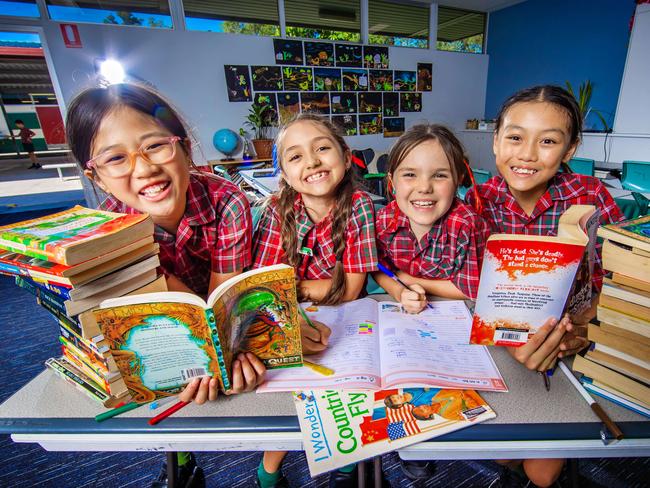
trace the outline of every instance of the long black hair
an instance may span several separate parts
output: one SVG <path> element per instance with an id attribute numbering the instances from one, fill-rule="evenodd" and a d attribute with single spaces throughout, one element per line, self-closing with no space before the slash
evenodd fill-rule
<path id="1" fill-rule="evenodd" d="M 163 127 L 172 134 L 181 138 L 183 147 L 189 155 L 188 133 L 181 118 L 166 100 L 151 89 L 135 84 L 125 83 L 87 89 L 77 95 L 70 104 L 66 119 L 66 134 L 68 144 L 82 171 L 86 169 L 85 164 L 91 157 L 91 150 L 94 139 L 104 118 L 112 111 L 119 107 L 128 107 L 153 118 Z"/>

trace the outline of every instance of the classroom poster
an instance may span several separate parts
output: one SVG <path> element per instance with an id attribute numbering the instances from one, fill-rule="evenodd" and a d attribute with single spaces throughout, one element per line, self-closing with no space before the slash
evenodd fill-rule
<path id="1" fill-rule="evenodd" d="M 369 69 L 369 79 L 370 89 L 374 91 L 393 91 L 393 70 L 375 69 Z"/>
<path id="2" fill-rule="evenodd" d="M 357 112 L 357 93 L 353 92 L 331 92 L 331 109 L 333 114 L 349 114 Z"/>
<path id="3" fill-rule="evenodd" d="M 273 39 L 275 58 L 276 64 L 289 65 L 300 65 L 304 64 L 303 49 L 303 45 L 302 41 L 289 40 L 283 39 Z"/>
<path id="4" fill-rule="evenodd" d="M 252 101 L 252 96 L 251 85 L 248 66 L 244 65 L 224 65 L 225 75 L 229 101 L 232 102 Z"/>
<path id="5" fill-rule="evenodd" d="M 278 66 L 251 66 L 252 81 L 253 91 L 278 91 L 283 89 L 282 68 Z"/>
<path id="6" fill-rule="evenodd" d="M 382 123 L 382 118 L 381 114 L 377 114 L 367 115 L 359 115 L 359 129 L 360 135 L 368 135 L 379 134 L 383 132 Z"/>
<path id="7" fill-rule="evenodd" d="M 383 108 L 383 115 L 386 117 L 393 117 L 399 115 L 399 93 L 389 92 L 385 92 L 382 94 Z"/>
<path id="8" fill-rule="evenodd" d="M 363 66 L 366 68 L 372 68 L 387 69 L 389 66 L 389 52 L 388 47 L 380 46 L 364 46 L 363 49 L 364 53 L 363 58 Z"/>
<path id="9" fill-rule="evenodd" d="M 343 91 L 364 91 L 368 90 L 368 75 L 367 70 L 363 69 L 342 69 L 343 85 Z"/>
<path id="10" fill-rule="evenodd" d="M 340 91 L 342 88 L 341 73 L 341 69 L 333 68 L 314 68 L 314 91 Z"/>
<path id="11" fill-rule="evenodd" d="M 335 44 L 336 62 L 336 66 L 343 67 L 363 67 L 362 50 L 362 46 L 349 44 Z"/>
<path id="12" fill-rule="evenodd" d="M 394 71 L 394 90 L 404 92 L 411 92 L 416 90 L 417 86 L 416 79 L 417 81 L 416 71 Z"/>
<path id="13" fill-rule="evenodd" d="M 331 118 L 332 123 L 340 129 L 345 136 L 349 136 L 358 135 L 357 122 L 357 114 L 347 114 L 345 115 L 333 115 Z"/>
<path id="14" fill-rule="evenodd" d="M 285 124 L 297 116 L 300 112 L 300 105 L 299 94 L 295 92 L 290 92 L 286 93 L 277 93 L 279 120 L 281 124 Z"/>
<path id="15" fill-rule="evenodd" d="M 432 91 L 432 63 L 417 63 L 417 91 Z"/>
<path id="16" fill-rule="evenodd" d="M 285 67 L 283 69 L 284 91 L 309 91 L 313 90 L 313 73 L 311 67 Z"/>
<path id="17" fill-rule="evenodd" d="M 405 119 L 402 117 L 393 117 L 389 118 L 385 116 L 383 120 L 384 128 L 384 137 L 398 137 L 404 133 L 405 129 Z"/>
<path id="18" fill-rule="evenodd" d="M 359 112 L 364 113 L 382 113 L 382 96 L 381 92 L 365 92 L 359 93 Z"/>
<path id="19" fill-rule="evenodd" d="M 421 93 L 400 93 L 400 110 L 403 112 L 421 112 L 422 106 L 422 97 Z"/>
<path id="20" fill-rule="evenodd" d="M 303 92 L 300 94 L 301 102 L 301 112 L 320 114 L 330 114 L 329 98 L 329 94 L 325 92 Z"/>
<path id="21" fill-rule="evenodd" d="M 305 64 L 313 66 L 334 66 L 335 62 L 334 57 L 334 43 L 305 41 L 304 44 Z"/>

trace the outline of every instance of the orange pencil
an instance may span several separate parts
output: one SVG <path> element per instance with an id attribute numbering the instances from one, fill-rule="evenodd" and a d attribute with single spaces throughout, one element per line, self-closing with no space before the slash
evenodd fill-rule
<path id="1" fill-rule="evenodd" d="M 171 415 L 185 406 L 192 402 L 186 402 L 180 401 L 149 420 L 148 423 L 150 425 L 155 425 Z"/>

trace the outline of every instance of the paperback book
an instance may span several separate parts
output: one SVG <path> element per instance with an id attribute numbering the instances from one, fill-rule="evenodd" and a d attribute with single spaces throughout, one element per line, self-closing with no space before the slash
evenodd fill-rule
<path id="1" fill-rule="evenodd" d="M 293 267 L 285 265 L 276 265 L 253 270 L 234 277 L 217 287 L 206 301 L 193 294 L 172 292 L 137 295 L 105 300 L 94 314 L 100 329 L 136 402 L 147 402 L 177 393 L 193 378 L 208 375 L 217 377 L 223 390 L 231 389 L 232 359 L 240 351 L 252 352 L 270 369 L 302 365 L 302 352 Z"/>
<path id="2" fill-rule="evenodd" d="M 154 226 L 152 219 L 146 214 L 129 215 L 90 209 L 78 205 L 69 210 L 46 216 L 0 227 L 0 248 L 68 266 L 78 264 L 137 241 L 153 234 Z"/>
<path id="3" fill-rule="evenodd" d="M 359 461 L 449 433 L 496 417 L 495 411 L 473 390 L 450 390 L 431 388 L 402 388 L 376 391 L 327 390 L 322 391 L 306 390 L 292 393 L 303 438 L 303 445 L 311 475 L 315 476 Z"/>
<path id="4" fill-rule="evenodd" d="M 591 306 L 592 294 L 592 278 L 596 237 L 599 218 L 599 213 L 593 205 L 573 205 L 560 217 L 557 236 L 546 236 L 503 234 L 496 234 L 489 237 L 485 250 L 470 342 L 474 344 L 506 346 L 519 346 L 526 343 L 549 318 L 554 317 L 559 320 L 565 311 L 571 314 L 580 314 Z"/>

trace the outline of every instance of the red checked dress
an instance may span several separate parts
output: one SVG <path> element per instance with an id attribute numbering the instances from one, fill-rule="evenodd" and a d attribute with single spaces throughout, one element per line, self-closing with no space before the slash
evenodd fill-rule
<path id="1" fill-rule="evenodd" d="M 170 233 L 158 226 L 155 227 L 154 239 L 160 246 L 160 258 L 162 271 L 167 275 L 173 275 L 199 295 L 203 296 L 207 295 L 210 277 L 210 272 L 225 273 L 243 270 L 251 264 L 251 254 L 250 250 L 252 225 L 248 200 L 236 185 L 218 176 L 192 172 L 187 193 L 187 201 L 185 211 L 175 235 Z M 105 210 L 132 214 L 141 213 L 127 206 L 113 197 L 109 197 L 99 206 Z"/>
<path id="2" fill-rule="evenodd" d="M 396 201 L 392 201 L 389 205 L 379 211 L 376 220 L 377 244 L 380 262 L 394 271 L 400 270 L 414 277 L 435 280 L 449 280 L 469 298 L 475 299 L 478 291 L 481 261 L 486 240 L 489 234 L 489 227 L 470 207 L 456 198 L 449 211 L 432 226 L 431 230 L 418 241 L 411 230 L 408 217 L 400 211 Z"/>

